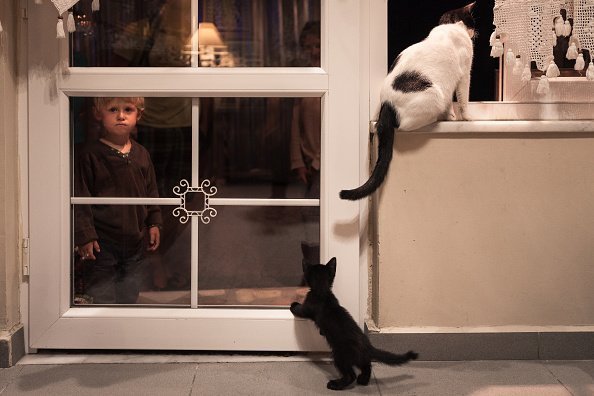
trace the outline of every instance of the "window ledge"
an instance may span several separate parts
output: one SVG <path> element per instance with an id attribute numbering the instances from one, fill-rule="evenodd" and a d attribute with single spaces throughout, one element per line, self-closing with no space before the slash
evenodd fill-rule
<path id="1" fill-rule="evenodd" d="M 399 131 L 397 135 L 428 134 L 473 134 L 528 133 L 532 134 L 545 133 L 566 133 L 570 134 L 581 133 L 594 133 L 594 120 L 551 121 L 533 120 L 535 121 L 501 121 L 497 120 L 491 121 L 482 121 L 448 121 L 438 122 L 414 131 Z"/>

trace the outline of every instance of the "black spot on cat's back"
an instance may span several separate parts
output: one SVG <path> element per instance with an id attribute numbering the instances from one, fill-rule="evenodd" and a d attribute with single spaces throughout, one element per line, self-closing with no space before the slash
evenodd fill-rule
<path id="1" fill-rule="evenodd" d="M 396 76 L 393 82 L 392 86 L 394 90 L 399 91 L 406 93 L 415 92 L 420 92 L 428 89 L 432 86 L 432 82 L 427 78 L 420 73 L 415 71 L 406 71 Z"/>

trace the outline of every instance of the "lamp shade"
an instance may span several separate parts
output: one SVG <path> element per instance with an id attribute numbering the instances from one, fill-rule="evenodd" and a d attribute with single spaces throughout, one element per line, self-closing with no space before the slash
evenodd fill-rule
<path id="1" fill-rule="evenodd" d="M 191 44 L 195 44 L 198 46 L 223 46 L 224 44 L 221 37 L 219 32 L 214 23 L 210 22 L 203 22 L 199 24 L 198 32 L 196 32 L 192 35 Z M 198 41 L 196 44 L 196 39 Z"/>

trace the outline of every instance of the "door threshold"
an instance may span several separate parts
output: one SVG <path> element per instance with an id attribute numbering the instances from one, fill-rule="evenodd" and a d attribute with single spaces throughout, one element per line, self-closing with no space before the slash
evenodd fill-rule
<path id="1" fill-rule="evenodd" d="M 39 350 L 34 354 L 28 354 L 18 361 L 17 365 L 50 365 L 73 364 L 155 364 L 178 363 L 241 363 L 264 362 L 285 362 L 326 361 L 331 362 L 330 353 L 294 353 L 280 352 L 276 353 L 270 352 L 224 352 L 178 351 L 170 353 L 162 351 L 74 351 L 52 350 Z"/>

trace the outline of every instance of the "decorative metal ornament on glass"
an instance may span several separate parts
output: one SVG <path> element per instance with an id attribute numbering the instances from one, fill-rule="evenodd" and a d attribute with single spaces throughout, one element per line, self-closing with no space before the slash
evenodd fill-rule
<path id="1" fill-rule="evenodd" d="M 180 180 L 180 185 L 173 188 L 173 192 L 181 198 L 181 202 L 180 206 L 175 208 L 172 213 L 175 217 L 179 217 L 180 223 L 185 223 L 193 216 L 199 217 L 203 224 L 208 224 L 211 218 L 217 216 L 217 210 L 209 206 L 209 198 L 217 193 L 217 187 L 211 186 L 211 182 L 207 179 L 202 181 L 200 187 L 192 187 L 186 179 Z"/>

